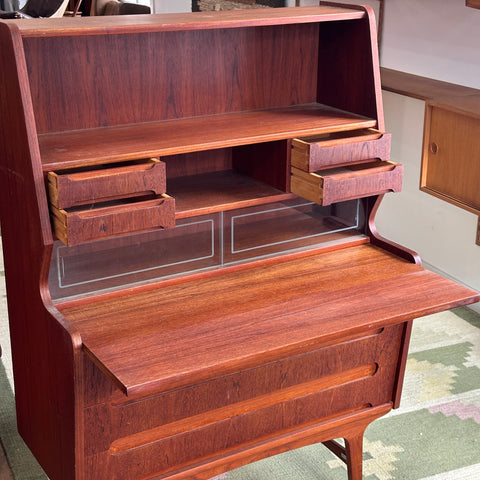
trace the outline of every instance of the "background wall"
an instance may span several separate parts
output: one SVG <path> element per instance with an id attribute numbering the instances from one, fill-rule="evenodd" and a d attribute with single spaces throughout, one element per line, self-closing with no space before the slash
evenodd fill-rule
<path id="1" fill-rule="evenodd" d="M 384 34 L 381 61 L 383 66 L 420 75 L 476 88 L 480 88 L 480 10 L 465 6 L 465 0 L 385 0 Z"/>
<path id="2" fill-rule="evenodd" d="M 152 8 L 155 13 L 166 13 L 187 12 L 192 10 L 192 0 L 152 0 Z"/>

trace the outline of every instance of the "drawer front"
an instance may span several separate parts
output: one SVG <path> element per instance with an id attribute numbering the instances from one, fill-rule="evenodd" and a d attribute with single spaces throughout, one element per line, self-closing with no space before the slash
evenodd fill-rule
<path id="1" fill-rule="evenodd" d="M 317 137 L 301 138 L 292 140 L 292 147 L 291 162 L 292 166 L 307 172 L 314 172 L 323 168 L 334 166 L 346 165 L 366 161 L 372 159 L 377 159 L 385 161 L 389 160 L 390 156 L 391 136 L 389 133 L 383 133 L 373 129 L 366 129 L 355 132 L 344 132 Z"/>
<path id="2" fill-rule="evenodd" d="M 71 246 L 90 241 L 161 228 L 165 229 L 174 227 L 175 221 L 175 200 L 164 194 L 152 199 L 141 201 L 133 201 L 128 198 L 128 203 L 118 202 L 112 205 L 89 209 L 77 209 L 69 211 L 51 206 L 53 225 L 56 236 L 66 245 Z"/>
<path id="3" fill-rule="evenodd" d="M 364 333 L 314 351 L 175 391 L 142 399 L 120 399 L 115 393 L 108 402 L 108 389 L 100 387 L 105 393 L 104 401 L 97 397 L 85 411 L 85 452 L 91 463 L 91 478 L 101 478 L 103 468 L 116 473 L 115 478 L 122 479 L 143 478 L 151 474 L 166 471 L 173 467 L 198 461 L 216 453 L 251 443 L 332 416 L 362 408 L 389 403 L 393 398 L 405 324 L 400 324 L 383 329 Z M 86 385 L 91 391 L 93 382 L 87 380 Z"/>
<path id="4" fill-rule="evenodd" d="M 334 168 L 311 173 L 292 167 L 291 185 L 291 191 L 300 196 L 321 205 L 329 205 L 337 202 L 376 195 L 391 192 L 399 192 L 402 186 L 403 166 L 392 162 L 375 161 L 341 168 Z"/>
<path id="5" fill-rule="evenodd" d="M 78 205 L 108 201 L 113 199 L 151 194 L 159 195 L 166 192 L 166 186 L 165 163 L 153 158 L 148 160 L 115 167 L 81 171 L 48 172 L 48 184 L 50 203 L 58 209 L 64 209 Z"/>

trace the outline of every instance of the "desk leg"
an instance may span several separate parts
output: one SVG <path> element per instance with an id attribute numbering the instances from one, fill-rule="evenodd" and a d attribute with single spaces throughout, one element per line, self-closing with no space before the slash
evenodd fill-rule
<path id="1" fill-rule="evenodd" d="M 362 432 L 347 438 L 345 436 L 345 447 L 344 447 L 334 440 L 323 442 L 325 446 L 335 454 L 339 458 L 347 464 L 348 480 L 362 480 L 363 476 L 363 440 L 364 430 L 360 431 Z"/>
<path id="2" fill-rule="evenodd" d="M 348 473 L 348 480 L 362 480 L 363 476 L 363 432 L 356 436 L 349 439 L 345 438 L 346 461 Z"/>

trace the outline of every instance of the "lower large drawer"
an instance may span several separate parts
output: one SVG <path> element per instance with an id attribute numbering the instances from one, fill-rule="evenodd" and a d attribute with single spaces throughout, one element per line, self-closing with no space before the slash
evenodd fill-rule
<path id="1" fill-rule="evenodd" d="M 114 472 L 117 480 L 143 478 L 196 463 L 215 454 L 246 446 L 265 438 L 337 415 L 390 402 L 394 395 L 405 323 L 351 337 L 317 350 L 178 390 L 151 397 L 120 403 L 117 395 L 111 402 L 91 405 L 85 412 L 86 446 L 90 478 L 101 478 L 105 472 Z"/>
<path id="2" fill-rule="evenodd" d="M 401 191 L 403 171 L 403 165 L 379 160 L 371 162 L 352 165 L 345 167 L 333 168 L 311 173 L 292 167 L 291 174 L 291 191 L 300 196 L 321 205 L 329 205 L 333 203 L 391 192 Z"/>

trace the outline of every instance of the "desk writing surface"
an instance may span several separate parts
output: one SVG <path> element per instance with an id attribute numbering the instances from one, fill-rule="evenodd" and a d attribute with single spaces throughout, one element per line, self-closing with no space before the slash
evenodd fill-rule
<path id="1" fill-rule="evenodd" d="M 355 247 L 311 255 L 224 274 L 119 296 L 59 308 L 65 316 L 81 333 L 85 350 L 126 394 L 168 390 L 254 366 L 261 362 L 272 362 L 287 354 L 300 354 L 360 332 L 402 322 L 447 308 L 460 305 L 478 296 L 474 292 L 368 244 Z"/>

